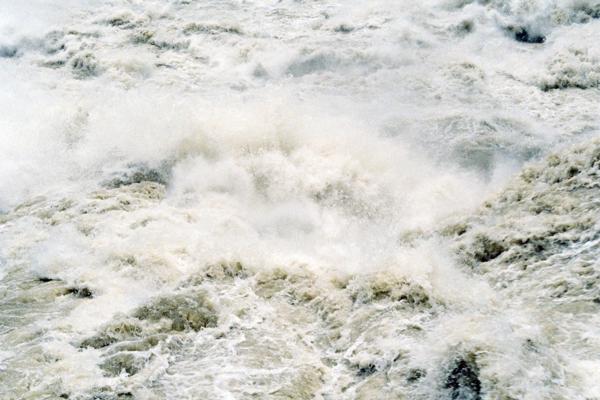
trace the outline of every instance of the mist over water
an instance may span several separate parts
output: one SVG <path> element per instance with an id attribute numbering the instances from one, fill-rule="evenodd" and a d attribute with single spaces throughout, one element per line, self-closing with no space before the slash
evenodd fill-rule
<path id="1" fill-rule="evenodd" d="M 593 0 L 518 1 L 388 0 L 335 2 L 321 1 L 75 0 L 0 2 L 0 399 L 112 399 L 599 399 L 600 381 L 600 211 L 600 2 Z"/>

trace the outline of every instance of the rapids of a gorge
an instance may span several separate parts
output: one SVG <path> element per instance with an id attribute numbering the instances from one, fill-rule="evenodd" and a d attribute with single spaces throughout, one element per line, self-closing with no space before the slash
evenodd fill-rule
<path id="1" fill-rule="evenodd" d="M 0 399 L 5 400 L 230 400 L 401 400 L 600 400 L 600 0 L 0 0 Z"/>

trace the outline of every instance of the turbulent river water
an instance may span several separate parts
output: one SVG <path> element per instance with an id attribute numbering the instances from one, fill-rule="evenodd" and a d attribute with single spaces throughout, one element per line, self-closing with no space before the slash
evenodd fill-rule
<path id="1" fill-rule="evenodd" d="M 0 399 L 108 400 L 127 399 L 397 399 L 598 400 L 600 396 L 600 8 L 599 0 L 81 0 L 0 0 Z"/>

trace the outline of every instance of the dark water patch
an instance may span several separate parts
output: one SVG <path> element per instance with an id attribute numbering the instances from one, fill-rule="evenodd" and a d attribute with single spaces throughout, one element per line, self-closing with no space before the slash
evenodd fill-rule
<path id="1" fill-rule="evenodd" d="M 71 59 L 70 65 L 73 73 L 77 78 L 82 79 L 86 79 L 94 77 L 100 74 L 100 70 L 98 61 L 94 55 L 90 53 L 87 53 L 76 56 Z"/>
<path id="2" fill-rule="evenodd" d="M 204 276 L 209 279 L 214 279 L 219 281 L 223 281 L 229 279 L 242 278 L 246 278 L 249 274 L 248 272 L 241 262 L 236 261 L 234 262 L 222 262 L 214 264 L 207 266 Z"/>
<path id="3" fill-rule="evenodd" d="M 457 29 L 460 33 L 469 33 L 473 32 L 475 28 L 475 24 L 473 20 L 464 20 L 458 24 Z"/>
<path id="4" fill-rule="evenodd" d="M 543 92 L 547 92 L 555 90 L 568 89 L 578 89 L 585 90 L 594 87 L 598 86 L 600 83 L 597 83 L 593 85 L 589 85 L 584 83 L 575 82 L 569 79 L 560 79 L 560 78 L 550 83 L 543 83 L 540 87 Z"/>
<path id="5" fill-rule="evenodd" d="M 414 368 L 409 370 L 406 376 L 406 381 L 411 384 L 419 381 L 424 377 L 425 377 L 427 373 L 426 370 L 419 368 Z"/>
<path id="6" fill-rule="evenodd" d="M 124 16 L 118 16 L 120 17 L 115 17 L 111 18 L 106 21 L 107 24 L 114 27 L 123 27 L 130 24 L 130 21 Z"/>
<path id="7" fill-rule="evenodd" d="M 255 292 L 260 296 L 269 299 L 285 289 L 288 285 L 289 274 L 284 268 L 276 268 L 269 271 L 262 271 L 257 275 Z"/>
<path id="8" fill-rule="evenodd" d="M 131 39 L 132 43 L 137 44 L 146 44 L 150 43 L 155 33 L 151 31 L 148 30 L 144 30 L 136 33 L 131 36 Z"/>
<path id="9" fill-rule="evenodd" d="M 464 235 L 469 229 L 470 228 L 468 224 L 464 222 L 458 222 L 460 223 L 456 223 L 445 226 L 440 232 L 443 236 L 454 237 L 456 237 Z"/>
<path id="10" fill-rule="evenodd" d="M 131 36 L 131 42 L 135 44 L 143 44 L 152 46 L 160 50 L 166 51 L 169 50 L 175 50 L 175 51 L 187 49 L 191 43 L 188 41 L 172 41 L 164 39 L 158 38 L 155 32 L 148 30 L 143 30 L 137 32 Z"/>
<path id="11" fill-rule="evenodd" d="M 193 330 L 198 331 L 207 327 L 214 327 L 217 323 L 217 315 L 212 305 L 203 293 L 196 293 L 195 295 L 187 296 L 182 294 L 166 297 L 161 297 L 156 299 L 150 303 L 139 308 L 133 314 L 135 318 L 156 322 L 162 320 L 166 320 L 170 321 L 170 330 L 175 331 Z"/>
<path id="12" fill-rule="evenodd" d="M 127 341 L 117 344 L 111 349 L 117 352 L 127 351 L 128 352 L 141 352 L 149 350 L 153 348 L 158 345 L 161 341 L 165 340 L 169 337 L 165 334 L 157 334 L 137 340 Z"/>
<path id="13" fill-rule="evenodd" d="M 105 24 L 115 28 L 124 29 L 131 29 L 138 25 L 134 20 L 134 16 L 128 13 L 122 13 L 124 14 L 119 14 L 111 17 L 102 21 Z"/>
<path id="14" fill-rule="evenodd" d="M 94 296 L 93 292 L 88 288 L 86 287 L 72 287 L 66 289 L 66 294 L 72 295 L 73 296 L 77 298 L 93 298 Z"/>
<path id="15" fill-rule="evenodd" d="M 355 28 L 349 25 L 344 24 L 340 24 L 340 25 L 334 28 L 334 32 L 347 34 L 352 32 L 356 29 Z"/>
<path id="16" fill-rule="evenodd" d="M 586 23 L 591 20 L 600 18 L 600 3 L 592 4 L 586 4 L 583 2 L 576 4 L 573 10 L 574 14 L 573 21 L 577 23 Z"/>
<path id="17" fill-rule="evenodd" d="M 60 31 L 54 31 L 49 33 L 44 37 L 43 44 L 43 48 L 46 54 L 51 55 L 55 54 L 62 51 L 66 50 L 66 45 L 64 41 L 64 33 Z"/>
<path id="18" fill-rule="evenodd" d="M 101 334 L 84 340 L 79 347 L 84 349 L 87 348 L 91 348 L 100 349 L 108 346 L 116 342 L 119 339 L 103 334 Z"/>
<path id="19" fill-rule="evenodd" d="M 476 260 L 480 262 L 487 262 L 495 259 L 499 256 L 506 251 L 506 247 L 499 241 L 494 240 L 482 234 L 480 234 L 475 237 L 473 244 L 473 255 Z"/>
<path id="20" fill-rule="evenodd" d="M 77 36 L 75 37 L 86 38 L 94 38 L 96 39 L 101 37 L 102 35 L 98 32 L 88 32 L 73 30 L 68 30 L 65 35 Z"/>
<path id="21" fill-rule="evenodd" d="M 474 355 L 470 354 L 456 359 L 451 363 L 448 374 L 445 379 L 444 386 L 448 393 L 450 399 L 457 400 L 481 400 L 481 382 L 479 376 L 479 370 Z"/>
<path id="22" fill-rule="evenodd" d="M 130 376 L 138 373 L 143 367 L 145 363 L 144 359 L 131 353 L 119 353 L 109 358 L 100 364 L 99 366 L 110 375 L 115 376 L 125 373 Z"/>
<path id="23" fill-rule="evenodd" d="M 203 292 L 193 292 L 189 293 L 158 297 L 133 311 L 129 317 L 121 316 L 117 317 L 115 321 L 107 325 L 95 335 L 84 340 L 79 344 L 79 348 L 84 349 L 91 348 L 101 350 L 103 354 L 103 361 L 98 365 L 109 376 L 134 375 L 144 368 L 153 358 L 151 350 L 162 343 L 174 343 L 167 340 L 177 338 L 179 333 L 190 332 L 196 332 L 208 327 L 215 327 L 217 323 L 217 314 L 213 306 Z"/>
<path id="24" fill-rule="evenodd" d="M 427 309 L 432 307 L 435 302 L 430 296 L 426 289 L 418 284 L 407 281 L 403 278 L 387 274 L 376 274 L 369 276 L 357 276 L 350 281 L 346 289 L 353 303 L 358 305 L 379 302 L 393 302 L 398 306 L 405 307 L 411 309 Z"/>
<path id="25" fill-rule="evenodd" d="M 545 43 L 546 39 L 544 35 L 532 33 L 524 27 L 520 26 L 508 26 L 506 29 L 513 37 L 516 41 L 523 43 L 536 44 L 540 44 Z"/>
<path id="26" fill-rule="evenodd" d="M 212 35 L 221 34 L 226 33 L 224 34 L 242 35 L 243 31 L 238 26 L 232 26 L 213 24 L 191 23 L 184 27 L 183 32 L 185 35 L 200 34 L 207 34 Z"/>
<path id="27" fill-rule="evenodd" d="M 500 260 L 501 263 L 509 264 L 522 263 L 526 260 L 535 261 L 542 261 L 555 254 L 559 253 L 574 243 L 572 240 L 567 239 L 562 236 L 562 232 L 558 232 L 551 230 L 547 230 L 539 235 L 508 237 L 502 239 L 492 238 L 486 234 L 480 233 L 475 234 L 470 244 L 468 245 L 467 256 L 479 263 L 485 263 Z M 526 269 L 526 263 L 521 268 Z"/>
<path id="28" fill-rule="evenodd" d="M 284 298 L 290 305 L 298 305 L 307 303 L 313 300 L 316 296 L 314 289 L 314 276 L 310 273 L 304 270 L 299 270 L 292 272 L 283 268 L 275 268 L 271 270 L 263 270 L 256 275 L 255 284 L 255 293 L 264 298 L 269 299 L 276 297 Z"/>
<path id="29" fill-rule="evenodd" d="M 50 277 L 51 276 L 40 276 L 36 277 L 32 284 L 41 284 L 44 286 L 38 286 L 46 288 L 45 290 L 53 290 L 56 296 L 61 296 L 70 295 L 76 298 L 93 298 L 94 294 L 92 290 L 85 286 L 81 286 L 65 287 L 62 279 Z"/>
<path id="30" fill-rule="evenodd" d="M 66 60 L 58 59 L 59 60 L 55 60 L 45 61 L 40 63 L 41 66 L 48 68 L 56 69 L 64 67 L 67 63 L 67 61 Z"/>
<path id="31" fill-rule="evenodd" d="M 176 42 L 164 40 L 152 39 L 147 43 L 158 49 L 163 50 L 183 50 L 188 48 L 190 44 L 190 41 Z"/>
<path id="32" fill-rule="evenodd" d="M 357 372 L 357 376 L 362 377 L 366 377 L 371 375 L 377 372 L 377 368 L 374 364 L 370 363 L 365 365 L 359 366 Z"/>
<path id="33" fill-rule="evenodd" d="M 129 164 L 127 170 L 114 174 L 113 178 L 103 182 L 102 186 L 109 188 L 117 188 L 143 182 L 153 182 L 166 186 L 171 176 L 171 164 L 164 162 L 156 167 L 152 167 L 144 163 Z"/>
<path id="34" fill-rule="evenodd" d="M 142 328 L 138 321 L 133 320 L 133 321 L 126 320 L 113 323 L 107 326 L 99 333 L 82 341 L 79 347 L 81 348 L 85 348 L 92 347 L 90 348 L 100 349 L 121 341 L 130 341 L 139 337 L 142 335 Z"/>
<path id="35" fill-rule="evenodd" d="M 475 30 L 475 23 L 473 20 L 467 19 L 468 20 L 464 20 L 457 24 L 452 27 L 452 31 L 458 36 L 460 37 L 465 36 L 471 33 Z"/>
<path id="36" fill-rule="evenodd" d="M 334 68 L 340 65 L 341 61 L 336 56 L 329 54 L 316 54 L 306 57 L 304 57 L 290 64 L 287 69 L 287 74 L 293 77 L 300 77 L 314 73 Z"/>
<path id="37" fill-rule="evenodd" d="M 93 391 L 89 396 L 84 398 L 86 400 L 131 400 L 135 399 L 134 393 L 127 391 L 115 391 L 108 387 L 103 387 Z M 78 396 L 77 399 L 81 399 Z"/>
<path id="38" fill-rule="evenodd" d="M 14 58 L 18 56 L 19 54 L 19 50 L 17 46 L 11 45 L 0 45 L 0 58 Z"/>
<path id="39" fill-rule="evenodd" d="M 42 283 L 44 283 L 56 281 L 61 281 L 60 279 L 56 278 L 49 277 L 43 276 L 39 277 L 38 276 L 37 280 Z"/>
<path id="40" fill-rule="evenodd" d="M 270 77 L 269 76 L 269 74 L 265 67 L 261 64 L 257 64 L 252 73 L 252 75 L 253 77 L 262 79 Z"/>

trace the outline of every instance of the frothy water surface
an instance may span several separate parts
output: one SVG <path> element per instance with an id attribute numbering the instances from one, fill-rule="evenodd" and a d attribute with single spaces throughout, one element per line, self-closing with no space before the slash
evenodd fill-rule
<path id="1" fill-rule="evenodd" d="M 287 1 L 103 0 L 18 3 L 0 0 L 0 273 L 0 399 L 600 399 L 599 243 L 600 153 L 598 122 L 600 99 L 600 3 L 594 0 L 486 1 L 427 0 L 419 2 L 398 0 L 331 2 Z"/>

